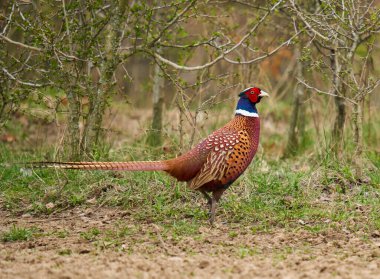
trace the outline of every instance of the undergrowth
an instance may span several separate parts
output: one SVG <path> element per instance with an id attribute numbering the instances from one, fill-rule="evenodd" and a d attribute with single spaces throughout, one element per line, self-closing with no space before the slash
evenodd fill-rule
<path id="1" fill-rule="evenodd" d="M 368 234 L 380 228 L 380 199 L 380 159 L 377 153 L 368 153 L 364 174 L 360 179 L 356 179 L 348 162 L 325 159 L 312 160 L 308 158 L 283 161 L 271 160 L 262 155 L 256 157 L 246 173 L 227 190 L 220 203 L 217 213 L 217 220 L 224 223 L 250 227 L 252 232 L 269 232 L 276 228 L 291 230 L 301 229 L 318 233 L 328 230 L 348 230 L 354 232 L 361 231 Z M 158 172 L 118 172 L 35 169 L 31 170 L 17 164 L 6 164 L 10 162 L 23 162 L 43 160 L 36 155 L 30 155 L 20 152 L 12 152 L 2 146 L 1 153 L 0 186 L 0 205 L 2 209 L 17 215 L 26 213 L 39 215 L 56 213 L 74 207 L 82 207 L 105 206 L 118 207 L 128 213 L 129 218 L 139 223 L 158 223 L 165 229 L 164 234 L 171 234 L 173 238 L 196 234 L 200 226 L 207 224 L 208 215 L 206 202 L 200 193 L 189 191 L 184 183 L 179 183 L 165 174 Z M 98 236 L 92 231 L 82 236 L 91 239 Z"/>

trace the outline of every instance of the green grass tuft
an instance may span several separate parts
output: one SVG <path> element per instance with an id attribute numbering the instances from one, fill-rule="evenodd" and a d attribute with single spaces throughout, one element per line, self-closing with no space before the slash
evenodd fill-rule
<path id="1" fill-rule="evenodd" d="M 34 234 L 35 234 L 36 230 L 35 228 L 28 228 L 18 227 L 14 225 L 13 225 L 9 230 L 1 234 L 1 238 L 3 242 L 8 242 L 23 241 L 27 241 L 33 238 Z"/>

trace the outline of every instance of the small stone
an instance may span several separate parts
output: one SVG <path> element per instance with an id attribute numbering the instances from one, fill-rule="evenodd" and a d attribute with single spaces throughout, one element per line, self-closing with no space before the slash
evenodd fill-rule
<path id="1" fill-rule="evenodd" d="M 86 201 L 87 203 L 92 204 L 96 204 L 96 198 L 95 197 L 87 200 Z"/>
<path id="2" fill-rule="evenodd" d="M 81 249 L 79 252 L 79 254 L 87 254 L 91 252 L 91 250 L 87 249 Z"/>
<path id="3" fill-rule="evenodd" d="M 209 266 L 210 265 L 209 261 L 204 260 L 199 263 L 199 268 L 203 269 Z"/>
<path id="4" fill-rule="evenodd" d="M 306 225 L 306 222 L 304 220 L 300 219 L 299 218 L 298 223 L 302 225 Z"/>
<path id="5" fill-rule="evenodd" d="M 45 205 L 45 206 L 47 209 L 51 209 L 55 207 L 54 203 L 50 202 Z"/>
<path id="6" fill-rule="evenodd" d="M 378 250 L 376 250 L 372 252 L 371 256 L 374 258 L 380 258 L 380 251 Z"/>

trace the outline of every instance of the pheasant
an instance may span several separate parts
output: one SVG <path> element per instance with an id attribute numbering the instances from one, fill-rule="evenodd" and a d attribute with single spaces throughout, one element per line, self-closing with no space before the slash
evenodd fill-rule
<path id="1" fill-rule="evenodd" d="M 253 158 L 257 150 L 259 144 L 260 124 L 259 116 L 255 105 L 260 102 L 261 98 L 269 95 L 258 87 L 251 87 L 242 91 L 239 95 L 240 98 L 237 105 L 234 118 L 223 127 L 214 132 L 188 152 L 176 158 L 162 161 L 106 162 L 42 162 L 37 164 L 41 167 L 50 167 L 64 169 L 97 170 L 138 171 L 164 171 L 180 181 L 186 181 L 191 189 L 200 191 L 207 199 L 210 209 L 210 223 L 213 224 L 215 217 L 215 213 L 217 204 L 225 190 L 246 170 Z"/>

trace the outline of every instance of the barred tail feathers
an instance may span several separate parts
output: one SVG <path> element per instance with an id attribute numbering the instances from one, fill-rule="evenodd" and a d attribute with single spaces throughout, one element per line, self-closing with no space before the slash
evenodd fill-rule
<path id="1" fill-rule="evenodd" d="M 127 171 L 165 171 L 169 168 L 168 164 L 164 161 L 132 161 L 130 162 L 44 162 L 32 163 L 32 167 L 43 168 L 71 169 L 86 170 L 104 170 Z"/>

